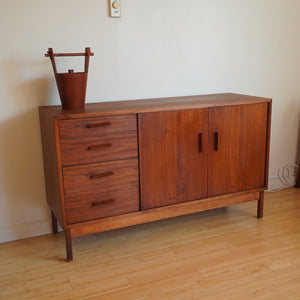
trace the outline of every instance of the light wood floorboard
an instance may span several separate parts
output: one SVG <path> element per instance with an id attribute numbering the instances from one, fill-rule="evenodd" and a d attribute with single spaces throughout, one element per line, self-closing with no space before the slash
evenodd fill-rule
<path id="1" fill-rule="evenodd" d="M 280 192 L 265 194 L 265 211 L 263 219 L 256 219 L 256 201 L 156 222 L 111 231 L 73 239 L 74 263 L 65 263 L 65 246 L 63 233 L 47 235 L 0 244 L 0 299 L 125 299 L 176 299 L 231 300 L 250 299 L 295 300 L 300 299 L 300 189 L 288 189 Z"/>

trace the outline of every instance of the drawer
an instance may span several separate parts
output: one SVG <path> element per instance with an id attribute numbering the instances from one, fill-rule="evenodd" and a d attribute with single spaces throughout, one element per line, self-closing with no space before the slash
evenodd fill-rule
<path id="1" fill-rule="evenodd" d="M 69 143 L 65 140 L 61 142 L 62 166 L 68 166 L 99 162 L 129 158 L 138 157 L 137 144 L 137 134 L 135 130 L 130 132 L 112 134 L 108 136 L 99 136 L 93 140 L 91 139 L 88 141 L 77 140 L 77 144 L 73 143 Z"/>
<path id="2" fill-rule="evenodd" d="M 136 115 L 123 115 L 119 116 L 114 116 L 87 118 L 73 119 L 63 120 L 59 121 L 59 128 L 62 163 L 65 166 L 77 165 L 81 164 L 128 158 L 133 157 L 137 157 L 137 134 Z"/>
<path id="3" fill-rule="evenodd" d="M 65 202 L 66 216 L 68 224 L 90 220 L 132 212 L 139 210 L 139 191 L 138 168 L 138 163 L 137 159 L 128 159 L 126 160 L 116 161 L 100 163 L 83 166 L 66 167 L 63 171 L 64 181 Z"/>

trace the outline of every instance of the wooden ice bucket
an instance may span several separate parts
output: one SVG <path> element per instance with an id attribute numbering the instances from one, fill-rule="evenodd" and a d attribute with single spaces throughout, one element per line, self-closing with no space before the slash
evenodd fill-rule
<path id="1" fill-rule="evenodd" d="M 46 57 L 50 57 L 52 64 L 55 77 L 61 101 L 62 107 L 65 109 L 80 109 L 84 108 L 85 103 L 86 91 L 88 72 L 89 61 L 89 57 L 94 55 L 89 48 L 85 48 L 85 53 L 58 53 L 54 54 L 52 48 L 49 48 L 47 53 L 45 55 Z M 57 73 L 56 65 L 54 57 L 57 56 L 85 56 L 85 68 L 84 72 L 74 72 L 74 70 L 69 70 L 68 73 Z"/>

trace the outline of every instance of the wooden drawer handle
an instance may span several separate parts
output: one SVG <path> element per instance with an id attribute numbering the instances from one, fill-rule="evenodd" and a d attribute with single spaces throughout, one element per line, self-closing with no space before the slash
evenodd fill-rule
<path id="1" fill-rule="evenodd" d="M 202 136 L 202 132 L 201 132 L 199 133 L 198 134 L 198 152 L 203 152 L 203 147 Z"/>
<path id="2" fill-rule="evenodd" d="M 108 172 L 95 174 L 90 175 L 91 180 L 92 179 L 105 177 L 112 176 L 114 173 L 112 171 Z"/>
<path id="3" fill-rule="evenodd" d="M 101 127 L 110 126 L 111 124 L 111 122 L 103 122 L 101 123 L 96 123 L 88 124 L 87 127 L 90 128 Z"/>
<path id="4" fill-rule="evenodd" d="M 107 204 L 112 203 L 115 201 L 112 199 L 108 199 L 106 200 L 99 201 L 93 202 L 92 202 L 91 206 L 95 206 Z"/>
<path id="5" fill-rule="evenodd" d="M 89 146 L 88 149 L 89 150 L 95 150 L 107 148 L 113 146 L 109 143 L 105 143 L 107 144 L 102 144 L 93 146 Z"/>
<path id="6" fill-rule="evenodd" d="M 219 149 L 219 133 L 218 132 L 214 132 L 214 151 L 218 151 Z"/>

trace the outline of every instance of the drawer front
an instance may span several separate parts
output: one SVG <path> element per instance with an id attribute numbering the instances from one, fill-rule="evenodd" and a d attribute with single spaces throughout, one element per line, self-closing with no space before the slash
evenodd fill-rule
<path id="1" fill-rule="evenodd" d="M 123 115 L 119 116 L 115 116 L 88 118 L 73 119 L 63 120 L 59 121 L 59 128 L 62 162 L 64 166 L 98 162 L 110 160 L 114 160 L 133 157 L 137 157 L 137 134 L 136 115 Z"/>
<path id="2" fill-rule="evenodd" d="M 116 161 L 93 164 L 85 166 L 66 167 L 63 171 L 64 179 L 65 205 L 67 222 L 68 224 L 101 218 L 140 210 L 139 209 L 139 192 L 138 169 L 138 163 L 137 159 L 128 159 L 126 160 Z"/>
<path id="3" fill-rule="evenodd" d="M 61 144 L 62 162 L 63 166 L 68 166 L 100 162 L 120 159 L 137 157 L 137 134 L 135 131 L 131 132 L 112 134 L 109 136 L 99 136 L 93 140 L 91 139 L 88 141 L 77 140 L 77 144 L 73 143 L 68 143 L 65 139 Z"/>

